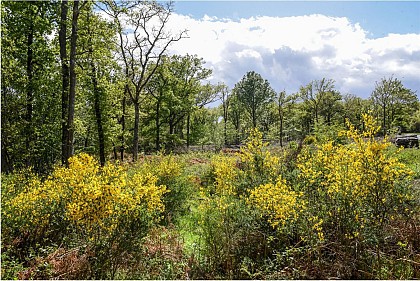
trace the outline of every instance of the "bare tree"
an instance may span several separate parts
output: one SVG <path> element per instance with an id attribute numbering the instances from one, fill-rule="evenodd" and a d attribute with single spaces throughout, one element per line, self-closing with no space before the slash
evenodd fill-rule
<path id="1" fill-rule="evenodd" d="M 174 34 L 167 29 L 168 22 L 173 10 L 173 2 L 158 3 L 153 1 L 139 1 L 128 3 L 114 1 L 107 1 L 104 10 L 113 20 L 116 25 L 118 30 L 121 59 L 124 67 L 125 77 L 127 81 L 124 95 L 129 97 L 133 104 L 135 113 L 134 120 L 133 153 L 133 161 L 137 161 L 138 155 L 140 108 L 141 99 L 146 86 L 155 72 L 160 63 L 163 56 L 167 49 L 172 43 L 180 40 L 186 37 L 186 29 Z M 126 5 L 130 5 L 129 10 Z"/>

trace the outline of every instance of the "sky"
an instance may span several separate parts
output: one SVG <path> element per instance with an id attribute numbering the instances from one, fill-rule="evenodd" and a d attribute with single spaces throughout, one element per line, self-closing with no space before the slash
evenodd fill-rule
<path id="1" fill-rule="evenodd" d="M 420 99 L 420 2 L 361 1 L 186 1 L 175 1 L 175 11 L 170 20 L 170 27 L 173 31 L 187 29 L 189 37 L 171 45 L 169 51 L 174 54 L 195 54 L 206 62 L 205 66 L 213 70 L 212 76 L 209 80 L 213 83 L 223 82 L 231 88 L 249 71 L 255 71 L 270 82 L 273 89 L 278 92 L 284 90 L 289 94 L 297 92 L 300 86 L 306 85 L 313 80 L 325 78 L 335 80 L 335 87 L 343 94 L 352 94 L 365 98 L 369 97 L 375 86 L 375 82 L 392 76 L 401 80 L 404 86 L 416 92 Z"/>

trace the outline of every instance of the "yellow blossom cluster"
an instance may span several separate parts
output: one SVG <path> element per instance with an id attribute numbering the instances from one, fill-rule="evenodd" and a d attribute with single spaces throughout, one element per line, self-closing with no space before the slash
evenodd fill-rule
<path id="1" fill-rule="evenodd" d="M 410 192 L 404 192 L 400 187 L 405 181 L 409 180 L 412 172 L 395 158 L 386 153 L 386 149 L 390 144 L 385 140 L 375 140 L 374 135 L 379 129 L 370 115 L 363 115 L 365 131 L 360 132 L 348 123 L 349 129 L 341 134 L 346 135 L 352 143 L 345 145 L 334 145 L 330 142 L 319 145 L 312 152 L 308 147 L 299 155 L 297 167 L 301 170 L 298 179 L 310 203 L 319 206 L 319 212 L 326 211 L 324 215 L 342 226 L 347 221 L 350 226 L 348 235 L 357 236 L 354 229 L 363 228 L 366 223 L 382 223 L 383 219 L 391 215 L 390 211 L 405 200 L 410 200 Z"/>
<path id="2" fill-rule="evenodd" d="M 261 185 L 250 192 L 248 202 L 262 211 L 262 214 L 268 217 L 268 222 L 274 227 L 284 227 L 286 223 L 295 221 L 298 217 L 299 213 L 305 209 L 305 201 L 302 199 L 303 193 L 299 193 L 292 190 L 286 183 L 286 181 L 279 176 L 275 184 L 270 183 Z"/>
<path id="3" fill-rule="evenodd" d="M 235 167 L 236 163 L 236 159 L 232 157 L 221 155 L 216 155 L 211 159 L 211 163 L 214 175 L 214 180 L 215 180 L 214 184 L 217 195 L 231 195 L 236 194 L 236 185 L 238 178 L 238 172 Z"/>
<path id="4" fill-rule="evenodd" d="M 241 148 L 240 159 L 242 165 L 242 169 L 252 178 L 258 178 L 264 181 L 271 180 L 275 180 L 280 170 L 280 158 L 271 154 L 268 150 L 264 149 L 267 147 L 268 143 L 263 142 L 262 134 L 257 128 L 249 130 L 249 136 L 246 143 L 244 147 Z"/>
<path id="5" fill-rule="evenodd" d="M 22 227 L 24 230 L 35 226 L 43 226 L 47 225 L 50 219 L 50 212 L 54 207 L 54 202 L 58 201 L 60 195 L 60 190 L 45 190 L 41 185 L 41 180 L 30 170 L 22 170 L 24 171 L 17 173 L 12 182 L 7 182 L 7 191 L 2 190 L 2 194 L 5 192 L 16 193 L 8 198 L 2 198 L 2 222 L 15 227 Z M 26 175 L 22 172 L 28 172 Z M 44 208 L 40 208 L 41 205 Z"/>
<path id="6" fill-rule="evenodd" d="M 144 162 L 139 162 L 139 163 L 135 170 L 145 174 L 149 172 L 156 176 L 159 183 L 163 184 L 167 184 L 169 183 L 181 175 L 183 166 L 182 161 L 178 161 L 173 155 L 164 155 L 163 153 L 159 153 L 158 155 L 145 159 Z"/>
<path id="7" fill-rule="evenodd" d="M 69 167 L 57 167 L 50 176 L 44 181 L 35 178 L 32 185 L 25 191 L 20 193 L 5 204 L 7 205 L 7 217 L 13 216 L 25 221 L 19 223 L 21 227 L 37 227 L 44 226 L 48 223 L 48 219 L 54 217 L 64 219 L 73 224 L 81 227 L 90 233 L 95 228 L 111 231 L 116 227 L 120 216 L 125 215 L 135 216 L 145 210 L 150 213 L 161 212 L 165 208 L 161 199 L 163 194 L 168 192 L 165 185 L 157 185 L 157 177 L 149 173 L 145 174 L 138 172 L 128 176 L 123 165 L 106 164 L 102 169 L 93 157 L 85 153 L 69 158 Z"/>

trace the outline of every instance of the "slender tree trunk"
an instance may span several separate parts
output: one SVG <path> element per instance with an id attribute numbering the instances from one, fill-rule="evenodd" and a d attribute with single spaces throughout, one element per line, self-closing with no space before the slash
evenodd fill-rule
<path id="1" fill-rule="evenodd" d="M 386 133 L 386 107 L 384 102 L 383 109 L 383 134 L 385 137 Z"/>
<path id="2" fill-rule="evenodd" d="M 224 117 L 224 144 L 226 147 L 227 143 L 227 121 Z"/>
<path id="3" fill-rule="evenodd" d="M 90 64 L 92 87 L 93 85 L 94 105 L 95 117 L 97 125 L 97 129 L 99 146 L 99 150 L 100 162 L 101 166 L 105 166 L 105 141 L 102 118 L 102 111 L 100 102 L 101 98 L 101 94 L 102 92 L 98 85 L 97 74 L 97 69 L 93 57 L 93 50 L 92 37 L 93 35 L 90 29 L 91 25 L 90 20 L 90 12 L 87 19 L 88 21 L 89 47 L 88 49 L 89 55 Z"/>
<path id="4" fill-rule="evenodd" d="M 133 145 L 133 162 L 137 161 L 138 157 L 138 153 L 139 135 L 139 114 L 140 116 L 139 102 L 134 102 L 135 116 L 134 128 Z"/>
<path id="5" fill-rule="evenodd" d="M 67 43 L 66 45 L 67 37 L 67 23 L 68 5 L 67 1 L 63 0 L 61 3 L 61 15 L 60 20 L 59 41 L 60 51 L 61 69 L 62 83 L 61 106 L 61 126 L 62 130 L 61 145 L 61 156 L 62 164 L 68 166 L 68 149 L 67 145 L 68 133 L 67 119 L 68 111 L 68 100 L 69 78 L 69 68 L 67 60 Z"/>
<path id="6" fill-rule="evenodd" d="M 187 144 L 187 149 L 189 148 L 190 144 L 190 112 L 188 112 L 187 117 L 187 141 L 186 146 Z M 182 130 L 181 131 L 182 133 Z"/>
<path id="7" fill-rule="evenodd" d="M 69 92 L 68 115 L 68 137 L 67 141 L 68 151 L 67 155 L 69 159 L 73 154 L 74 124 L 75 97 L 76 93 L 76 74 L 75 70 L 76 62 L 76 46 L 78 34 L 77 35 L 78 29 L 77 23 L 79 14 L 79 1 L 74 0 L 73 5 L 72 28 L 70 46 L 70 87 Z"/>
<path id="8" fill-rule="evenodd" d="M 113 155 L 114 161 L 117 161 L 118 155 L 117 154 L 117 150 L 114 142 L 112 142 L 113 146 Z"/>
<path id="9" fill-rule="evenodd" d="M 97 129 L 99 145 L 99 150 L 100 162 L 101 166 L 105 166 L 105 140 L 103 127 L 102 120 L 102 112 L 100 104 L 101 92 L 101 91 L 98 86 L 98 82 L 96 77 L 97 75 L 97 71 L 92 58 L 90 62 L 91 68 L 91 72 L 93 89 L 94 97 L 94 104 L 95 116 L 97 125 Z M 93 53 L 92 47 L 88 50 L 92 53 Z"/>
<path id="10" fill-rule="evenodd" d="M 223 92 L 222 93 L 222 101 L 223 111 L 224 129 L 224 144 L 226 147 L 227 143 L 227 131 L 228 113 L 228 109 L 229 103 L 227 99 L 228 98 L 227 93 Z"/>
<path id="11" fill-rule="evenodd" d="M 280 119 L 280 137 L 279 135 L 280 139 L 280 146 L 283 147 L 283 116 L 281 116 Z"/>
<path id="12" fill-rule="evenodd" d="M 160 114 L 160 103 L 161 103 L 160 99 L 157 99 L 156 110 L 156 116 L 155 120 L 156 128 L 156 150 L 159 151 L 160 149 Z"/>
<path id="13" fill-rule="evenodd" d="M 252 119 L 253 127 L 254 129 L 257 127 L 256 112 L 256 111 L 253 107 L 252 112 Z"/>
<path id="14" fill-rule="evenodd" d="M 4 109 L 8 108 L 7 103 L 8 105 L 8 97 L 7 90 L 4 83 L 0 86 L 2 87 L 1 92 L 1 112 L 2 114 L 0 120 L 1 118 L 1 126 L 2 130 L 1 131 L 1 171 L 5 173 L 10 173 L 13 169 L 13 163 L 9 153 L 8 148 L 11 147 L 7 144 L 9 143 L 7 134 L 8 130 L 3 130 L 9 122 L 8 118 L 10 114 L 3 114 L 7 111 Z"/>
<path id="15" fill-rule="evenodd" d="M 25 143 L 27 156 L 26 157 L 26 166 L 31 166 L 31 159 L 32 147 L 31 149 L 33 138 L 33 126 L 32 122 L 33 108 L 33 51 L 34 29 L 33 23 L 30 24 L 29 32 L 27 38 L 27 77 L 28 79 L 27 84 L 26 117 L 26 130 Z"/>
<path id="16" fill-rule="evenodd" d="M 175 126 L 174 121 L 174 117 L 170 117 L 169 124 L 169 134 L 172 135 L 174 134 L 174 128 Z"/>
<path id="17" fill-rule="evenodd" d="M 121 126 L 121 140 L 120 155 L 121 161 L 124 161 L 125 142 L 125 125 L 126 107 L 126 94 L 125 92 L 122 101 L 122 107 Z M 129 85 L 126 85 L 126 91 L 128 86 Z"/>
<path id="18" fill-rule="evenodd" d="M 87 129 L 87 130 L 84 143 L 84 147 L 85 149 L 87 148 L 89 144 L 90 130 L 90 125 Z"/>

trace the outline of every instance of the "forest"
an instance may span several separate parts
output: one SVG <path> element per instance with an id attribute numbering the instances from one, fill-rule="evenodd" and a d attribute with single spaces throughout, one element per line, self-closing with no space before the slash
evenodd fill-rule
<path id="1" fill-rule="evenodd" d="M 170 47 L 188 38 L 188 30 L 177 30 L 168 24 L 177 3 L 149 1 L 4 1 L 1 6 L 1 279 L 396 279 L 420 279 L 420 148 L 398 148 L 393 142 L 397 135 L 420 135 L 420 103 L 416 92 L 406 87 L 396 74 L 371 83 L 374 89 L 367 99 L 357 93 L 340 93 L 334 80 L 324 76 L 309 82 L 294 93 L 276 92 L 265 77 L 250 69 L 231 89 L 222 82 L 210 83 L 213 70 L 206 67 L 206 61 L 194 54 L 170 54 Z"/>

